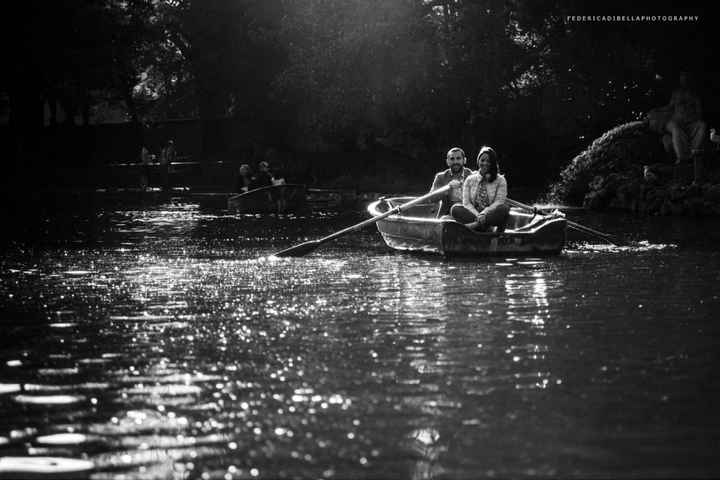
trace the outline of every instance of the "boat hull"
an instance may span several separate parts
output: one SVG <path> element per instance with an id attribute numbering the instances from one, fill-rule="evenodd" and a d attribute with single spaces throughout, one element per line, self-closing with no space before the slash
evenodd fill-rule
<path id="1" fill-rule="evenodd" d="M 547 255 L 560 254 L 565 244 L 567 222 L 562 214 L 544 215 L 531 215 L 512 208 L 507 228 L 501 232 L 478 232 L 470 229 L 454 220 L 434 218 L 435 204 L 417 206 L 402 215 L 392 215 L 378 221 L 376 225 L 388 247 L 399 250 L 435 253 L 450 256 L 527 255 Z M 372 203 L 368 208 L 371 214 L 378 215 L 390 208 L 410 200 L 410 196 Z M 387 205 L 382 208 L 382 202 Z"/>
<path id="2" fill-rule="evenodd" d="M 295 184 L 284 184 L 286 185 L 268 186 L 252 190 L 248 192 L 232 196 L 227 201 L 228 209 L 232 210 L 239 213 L 285 213 L 302 211 L 307 208 L 306 191 L 305 185 Z"/>

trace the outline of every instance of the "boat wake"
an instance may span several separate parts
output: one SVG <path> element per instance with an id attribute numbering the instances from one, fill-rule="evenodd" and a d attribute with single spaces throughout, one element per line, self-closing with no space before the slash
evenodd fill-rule
<path id="1" fill-rule="evenodd" d="M 634 241 L 622 246 L 606 244 L 586 243 L 577 243 L 573 242 L 566 250 L 568 252 L 592 252 L 615 253 L 633 253 L 668 250 L 677 248 L 677 244 L 671 244 L 651 243 L 645 240 L 640 241 Z"/>

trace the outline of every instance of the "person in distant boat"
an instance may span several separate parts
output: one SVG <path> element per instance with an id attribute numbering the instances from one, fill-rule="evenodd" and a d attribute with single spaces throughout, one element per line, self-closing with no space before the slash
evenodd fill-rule
<path id="1" fill-rule="evenodd" d="M 450 185 L 450 190 L 440 198 L 440 206 L 437 216 L 440 217 L 449 214 L 452 205 L 462 201 L 462 186 L 465 179 L 471 175 L 472 171 L 465 167 L 466 161 L 465 151 L 458 147 L 453 147 L 446 153 L 446 163 L 449 168 L 436 174 L 429 192 L 434 191 L 447 185 Z"/>
<path id="2" fill-rule="evenodd" d="M 235 191 L 239 193 L 243 193 L 247 192 L 251 189 L 252 183 L 252 174 L 249 164 L 243 164 L 239 166 L 235 187 Z"/>
<path id="3" fill-rule="evenodd" d="M 504 229 L 508 218 L 510 209 L 506 202 L 507 196 L 507 183 L 505 177 L 499 173 L 499 164 L 497 154 L 490 146 L 483 146 L 480 150 L 477 157 L 478 171 L 473 173 L 465 180 L 462 190 L 462 204 L 455 204 L 451 209 L 451 214 L 453 218 L 470 228 L 481 231 L 487 231 L 494 225 L 500 230 Z"/>
<path id="4" fill-rule="evenodd" d="M 268 162 L 264 161 L 260 161 L 258 165 L 258 172 L 252 179 L 251 189 L 264 187 L 272 185 L 272 175 L 271 175 Z"/>
<path id="5" fill-rule="evenodd" d="M 706 123 L 702 119 L 702 111 L 700 98 L 690 87 L 687 73 L 681 72 L 679 78 L 679 84 L 672 94 L 668 108 L 672 112 L 669 120 L 664 127 L 671 137 L 671 144 L 676 157 L 676 165 L 689 160 L 694 160 L 696 181 L 700 173 L 700 166 L 707 129 Z"/>

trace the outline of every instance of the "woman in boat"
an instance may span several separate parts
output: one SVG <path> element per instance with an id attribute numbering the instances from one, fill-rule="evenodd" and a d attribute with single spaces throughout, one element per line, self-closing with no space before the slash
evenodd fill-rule
<path id="1" fill-rule="evenodd" d="M 487 231 L 494 225 L 500 230 L 504 229 L 508 218 L 510 207 L 506 204 L 507 192 L 507 184 L 504 176 L 500 174 L 497 154 L 490 146 L 483 146 L 480 150 L 477 157 L 478 171 L 469 176 L 464 182 L 462 195 L 463 203 L 454 205 L 451 210 L 452 217 L 470 228 L 481 231 Z"/>

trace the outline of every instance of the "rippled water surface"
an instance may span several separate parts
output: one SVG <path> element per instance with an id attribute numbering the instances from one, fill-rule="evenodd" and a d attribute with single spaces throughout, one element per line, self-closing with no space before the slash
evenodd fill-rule
<path id="1" fill-rule="evenodd" d="M 42 476 L 47 472 L 100 479 L 145 478 L 455 478 L 548 476 L 684 477 L 720 475 L 718 393 L 720 262 L 718 221 L 585 217 L 582 221 L 636 240 L 627 248 L 611 248 L 575 239 L 561 256 L 546 258 L 447 259 L 388 251 L 374 228 L 348 235 L 303 258 L 272 258 L 269 254 L 307 239 L 317 238 L 362 220 L 361 215 L 316 215 L 312 217 L 240 216 L 184 204 L 168 204 L 155 207 L 42 210 L 12 220 L 4 239 L 0 275 L 1 336 L 0 341 L 0 475 L 16 476 L 23 470 Z M 49 466 L 44 457 L 66 458 Z"/>

